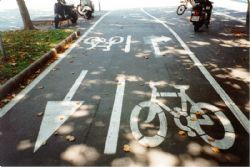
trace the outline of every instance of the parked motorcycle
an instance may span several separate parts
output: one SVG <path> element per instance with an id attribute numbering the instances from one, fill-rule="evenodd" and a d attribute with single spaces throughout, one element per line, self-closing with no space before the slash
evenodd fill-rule
<path id="1" fill-rule="evenodd" d="M 90 0 L 80 0 L 80 3 L 77 7 L 77 11 L 80 16 L 82 16 L 86 19 L 90 19 L 91 18 L 93 13 L 94 13 L 94 6 L 92 1 Z"/>
<path id="2" fill-rule="evenodd" d="M 194 31 L 197 32 L 198 32 L 200 27 L 204 24 L 205 24 L 207 28 L 210 23 L 210 19 L 212 10 L 212 2 L 208 1 L 207 2 L 203 4 L 201 3 L 197 3 L 192 9 L 190 20 L 193 23 L 194 27 Z"/>
<path id="3" fill-rule="evenodd" d="M 55 15 L 54 20 L 55 24 L 55 28 L 58 28 L 59 22 L 65 20 L 69 19 L 70 21 L 71 19 L 72 24 L 76 24 L 76 23 L 78 19 L 78 15 L 75 7 L 73 6 L 75 5 L 70 5 L 66 4 L 65 0 L 56 0 L 59 2 L 55 3 L 54 8 L 54 13 Z"/>

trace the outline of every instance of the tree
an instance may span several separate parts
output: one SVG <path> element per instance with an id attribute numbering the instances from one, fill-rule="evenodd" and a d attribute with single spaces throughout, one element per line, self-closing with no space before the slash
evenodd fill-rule
<path id="1" fill-rule="evenodd" d="M 35 29 L 31 20 L 30 17 L 29 13 L 24 0 L 16 0 L 18 5 L 21 16 L 23 21 L 24 27 L 24 29 L 29 30 Z"/>
<path id="2" fill-rule="evenodd" d="M 249 26 L 249 21 L 250 7 L 250 0 L 248 0 L 248 6 L 246 20 L 246 24 L 248 28 Z"/>

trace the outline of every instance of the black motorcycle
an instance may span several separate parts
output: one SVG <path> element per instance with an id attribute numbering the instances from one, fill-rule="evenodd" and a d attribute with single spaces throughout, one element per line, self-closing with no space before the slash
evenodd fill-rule
<path id="1" fill-rule="evenodd" d="M 64 0 L 59 0 L 57 1 L 59 2 L 55 3 L 54 8 L 54 13 L 55 15 L 54 20 L 55 24 L 55 28 L 58 28 L 59 22 L 62 21 L 70 19 L 69 20 L 73 23 L 71 24 L 76 24 L 76 23 L 78 19 L 78 15 L 74 6 L 75 5 L 67 5 Z"/>
<path id="2" fill-rule="evenodd" d="M 77 11 L 79 15 L 84 17 L 85 19 L 89 19 L 91 18 L 93 13 L 94 13 L 94 6 L 91 0 L 80 0 L 80 3 L 77 7 Z"/>
<path id="3" fill-rule="evenodd" d="M 210 23 L 210 19 L 212 10 L 212 3 L 209 1 L 206 2 L 208 3 L 198 3 L 192 8 L 190 20 L 193 23 L 194 27 L 194 31 L 197 32 L 198 32 L 200 27 L 204 24 L 205 24 L 207 28 Z"/>

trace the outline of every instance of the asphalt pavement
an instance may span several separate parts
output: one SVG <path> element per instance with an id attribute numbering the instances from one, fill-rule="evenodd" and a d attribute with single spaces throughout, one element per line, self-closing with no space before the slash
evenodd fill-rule
<path id="1" fill-rule="evenodd" d="M 102 166 L 245 166 L 249 166 L 249 44 L 248 37 L 244 35 L 242 22 L 216 15 L 212 16 L 212 23 L 208 29 L 203 27 L 199 33 L 194 33 L 192 24 L 188 20 L 189 12 L 177 17 L 174 7 L 164 8 L 133 9 L 105 12 L 97 17 L 84 28 L 79 27 L 83 34 L 79 40 L 11 102 L 5 108 L 1 109 L 0 128 L 0 165 L 43 166 L 75 165 Z"/>

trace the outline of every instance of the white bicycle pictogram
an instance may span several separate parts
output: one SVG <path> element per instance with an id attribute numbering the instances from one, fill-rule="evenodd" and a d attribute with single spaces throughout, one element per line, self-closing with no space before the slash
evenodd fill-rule
<path id="1" fill-rule="evenodd" d="M 90 50 L 93 49 L 97 47 L 102 48 L 104 48 L 103 51 L 110 51 L 110 50 L 112 46 L 112 45 L 122 43 L 124 40 L 124 38 L 119 36 L 116 36 L 112 37 L 108 40 L 104 38 L 98 37 L 90 37 L 84 40 L 84 43 L 87 44 L 91 45 L 92 46 L 86 49 Z"/>
<path id="2" fill-rule="evenodd" d="M 133 135 L 139 142 L 141 144 L 148 147 L 155 147 L 161 144 L 164 140 L 166 136 L 167 132 L 167 121 L 166 116 L 163 110 L 167 111 L 174 117 L 174 121 L 177 126 L 182 130 L 186 132 L 188 136 L 192 137 L 199 136 L 206 142 L 214 147 L 222 149 L 228 149 L 233 146 L 235 140 L 235 136 L 234 129 L 229 120 L 221 110 L 217 107 L 213 105 L 207 103 L 201 102 L 196 103 L 186 94 L 186 90 L 190 87 L 186 85 L 174 85 L 175 90 L 176 88 L 180 92 L 157 92 L 156 84 L 152 82 L 149 84 L 152 90 L 151 100 L 142 102 L 135 106 L 132 111 L 130 121 L 130 125 Z M 157 117 L 159 120 L 159 129 L 154 136 L 144 136 L 141 132 L 139 126 L 140 121 L 139 118 L 140 112 L 146 111 L 143 108 L 149 108 L 147 119 L 143 122 L 148 123 L 153 121 Z M 206 111 L 212 112 L 213 117 L 217 117 L 224 129 L 224 135 L 222 138 L 216 139 L 210 136 L 202 129 L 201 125 L 211 126 L 215 124 L 211 117 L 210 112 L 209 115 Z M 173 109 L 170 108 L 157 99 L 157 97 L 172 98 L 180 98 L 181 102 L 181 107 L 173 107 Z M 185 126 L 181 121 L 181 117 L 185 118 L 187 122 Z M 187 111 L 188 101 L 191 105 L 190 112 Z M 196 114 L 199 112 L 199 115 Z"/>

